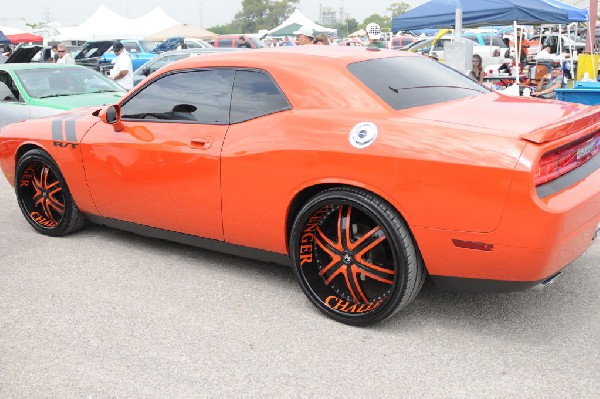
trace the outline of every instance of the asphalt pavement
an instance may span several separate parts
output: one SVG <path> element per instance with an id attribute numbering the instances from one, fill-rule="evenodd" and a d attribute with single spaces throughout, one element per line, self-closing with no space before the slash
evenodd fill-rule
<path id="1" fill-rule="evenodd" d="M 475 294 L 442 292 L 427 284 L 414 302 L 391 320 L 369 328 L 350 327 L 327 319 L 306 299 L 289 268 L 239 258 L 95 226 L 61 239 L 37 235 L 21 216 L 12 188 L 0 177 L 0 398 L 219 398 L 223 397 L 311 398 L 600 398 L 600 241 L 569 266 L 556 282 L 545 289 L 505 294 Z"/>

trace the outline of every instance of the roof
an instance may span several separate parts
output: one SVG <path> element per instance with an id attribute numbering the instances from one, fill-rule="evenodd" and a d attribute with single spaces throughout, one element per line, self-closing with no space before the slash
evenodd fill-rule
<path id="1" fill-rule="evenodd" d="M 158 41 L 159 40 L 164 40 L 170 37 L 176 36 L 180 36 L 188 38 L 207 39 L 213 38 L 217 35 L 212 32 L 202 28 L 191 25 L 185 24 L 178 24 L 165 29 L 160 30 L 156 32 L 145 36 L 145 39 Z"/>
<path id="2" fill-rule="evenodd" d="M 419 55 L 384 49 L 377 51 L 369 50 L 365 47 L 333 46 L 290 46 L 288 47 L 279 47 L 258 49 L 250 52 L 246 51 L 239 51 L 208 55 L 204 57 L 192 57 L 173 64 L 169 67 L 176 69 L 184 67 L 193 68 L 198 65 L 215 66 L 225 66 L 270 69 L 280 67 L 298 69 L 313 69 L 317 70 L 326 64 L 347 65 L 351 63 L 381 58 L 415 56 Z M 316 58 L 321 62 L 315 64 Z"/>
<path id="3" fill-rule="evenodd" d="M 0 64 L 0 69 L 5 70 L 16 70 L 39 69 L 49 69 L 72 68 L 86 68 L 78 65 L 65 64 L 45 63 L 30 62 L 32 63 L 18 63 Z"/>

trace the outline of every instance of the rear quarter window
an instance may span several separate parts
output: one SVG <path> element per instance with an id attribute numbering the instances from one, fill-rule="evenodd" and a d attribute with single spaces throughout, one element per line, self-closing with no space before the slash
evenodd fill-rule
<path id="1" fill-rule="evenodd" d="M 348 65 L 348 70 L 357 78 L 392 108 L 398 110 L 444 102 L 489 93 L 490 90 L 473 81 L 466 76 L 438 62 L 425 57 L 393 57 L 359 62 Z"/>

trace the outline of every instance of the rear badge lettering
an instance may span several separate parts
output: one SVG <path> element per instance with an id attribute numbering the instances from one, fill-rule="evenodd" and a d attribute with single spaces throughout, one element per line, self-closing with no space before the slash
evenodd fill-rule
<path id="1" fill-rule="evenodd" d="M 375 140 L 377 138 L 378 132 L 377 126 L 371 122 L 361 122 L 354 126 L 351 131 L 349 135 L 349 140 L 351 145 L 355 147 L 360 149 L 365 148 L 371 145 Z"/>

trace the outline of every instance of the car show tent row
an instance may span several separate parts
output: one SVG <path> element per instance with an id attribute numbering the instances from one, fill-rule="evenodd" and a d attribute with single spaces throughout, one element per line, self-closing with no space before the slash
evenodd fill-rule
<path id="1" fill-rule="evenodd" d="M 179 22 L 165 13 L 159 6 L 146 14 L 138 18 L 126 18 L 116 13 L 102 4 L 90 17 L 81 24 L 75 27 L 62 27 L 58 28 L 60 34 L 54 39 L 59 40 L 70 40 L 74 39 L 83 40 L 111 40 L 116 38 L 125 39 L 140 39 L 159 31 L 179 24 Z"/>

